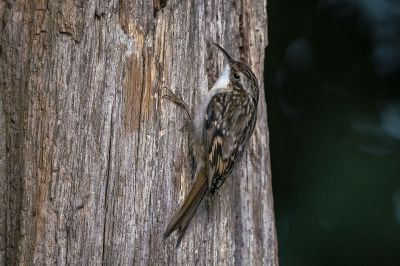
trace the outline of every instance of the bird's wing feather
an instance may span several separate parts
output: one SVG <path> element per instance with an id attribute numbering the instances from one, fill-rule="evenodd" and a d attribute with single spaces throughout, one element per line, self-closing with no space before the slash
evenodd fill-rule
<path id="1" fill-rule="evenodd" d="M 232 126 L 227 110 L 228 106 L 226 104 L 229 96 L 229 92 L 225 92 L 214 95 L 207 108 L 205 127 L 204 141 L 208 157 L 207 160 L 208 186 L 210 190 L 213 185 L 216 176 L 222 177 L 229 173 L 233 165 L 232 155 L 234 154 L 234 148 L 232 135 Z"/>

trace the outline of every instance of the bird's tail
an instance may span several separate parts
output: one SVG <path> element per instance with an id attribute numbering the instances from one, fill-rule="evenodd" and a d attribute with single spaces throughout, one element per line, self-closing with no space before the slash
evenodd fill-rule
<path id="1" fill-rule="evenodd" d="M 165 240 L 172 232 L 177 231 L 178 237 L 176 247 L 178 247 L 187 228 L 197 208 L 201 202 L 205 195 L 207 191 L 207 179 L 204 171 L 196 171 L 195 181 L 189 193 L 180 209 L 176 212 L 171 220 L 168 225 L 163 236 Z"/>

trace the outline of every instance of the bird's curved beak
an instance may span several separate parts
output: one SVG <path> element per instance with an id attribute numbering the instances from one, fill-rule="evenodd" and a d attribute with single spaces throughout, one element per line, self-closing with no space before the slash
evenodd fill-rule
<path id="1" fill-rule="evenodd" d="M 219 49 L 224 55 L 227 59 L 230 65 L 233 61 L 234 61 L 231 57 L 224 49 L 225 48 L 223 48 L 219 45 L 217 43 L 213 42 L 214 45 L 219 48 Z"/>

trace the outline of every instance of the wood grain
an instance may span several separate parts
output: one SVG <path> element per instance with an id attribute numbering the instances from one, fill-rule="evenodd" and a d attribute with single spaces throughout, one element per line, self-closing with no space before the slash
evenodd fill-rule
<path id="1" fill-rule="evenodd" d="M 134 0 L 88 1 L 78 0 L 0 1 L 0 127 L 0 211 L 0 265 L 201 265 L 278 265 L 277 246 L 273 208 L 266 105 L 263 92 L 259 106 L 257 127 L 241 164 L 213 198 L 211 206 L 201 205 L 179 249 L 174 249 L 175 239 L 161 240 L 167 222 L 190 188 L 191 164 L 188 147 L 187 117 L 182 109 L 160 98 L 167 88 L 180 92 L 193 111 L 223 67 L 223 57 L 211 44 L 211 40 L 219 43 L 236 58 L 247 62 L 255 72 L 263 88 L 264 49 L 267 44 L 266 25 L 266 1 L 217 1 L 138 1 Z"/>

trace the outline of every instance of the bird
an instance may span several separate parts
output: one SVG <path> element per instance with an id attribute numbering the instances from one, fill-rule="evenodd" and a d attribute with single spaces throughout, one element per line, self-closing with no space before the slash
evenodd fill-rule
<path id="1" fill-rule="evenodd" d="M 165 230 L 163 238 L 167 238 L 176 230 L 177 236 L 176 248 L 179 246 L 187 228 L 202 200 L 207 196 L 211 197 L 221 186 L 237 165 L 243 155 L 246 146 L 254 130 L 257 118 L 257 110 L 259 94 L 259 88 L 257 78 L 249 66 L 242 62 L 234 60 L 219 44 L 213 43 L 223 54 L 228 62 L 220 76 L 195 110 L 195 116 L 192 122 L 192 135 L 190 143 L 195 163 L 194 182 L 182 205 L 172 217 Z M 185 106 L 180 99 L 179 104 Z"/>

